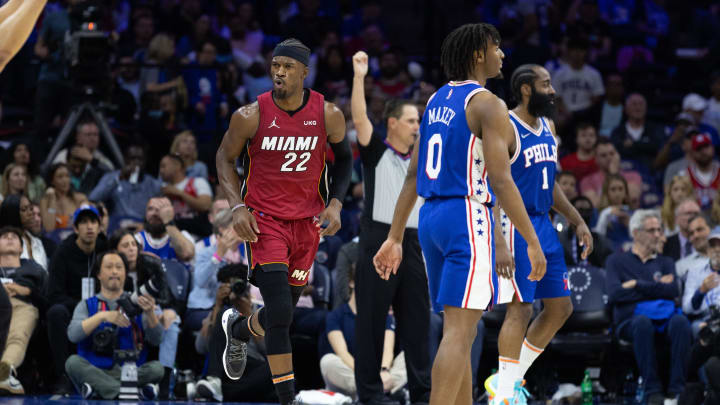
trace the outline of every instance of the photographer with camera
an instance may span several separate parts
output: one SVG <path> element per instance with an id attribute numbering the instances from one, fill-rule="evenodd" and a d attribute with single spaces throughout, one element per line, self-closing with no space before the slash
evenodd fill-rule
<path id="1" fill-rule="evenodd" d="M 696 306 L 702 310 L 703 316 L 702 321 L 699 325 L 698 338 L 691 351 L 688 366 L 689 373 L 688 382 L 698 381 L 697 371 L 703 368 L 707 383 L 707 392 L 705 404 L 720 404 L 720 290 L 719 286 L 720 282 L 720 232 L 716 231 L 709 236 L 709 245 L 708 250 L 709 262 L 703 272 L 696 275 L 689 273 L 686 288 L 693 288 L 695 292 L 692 298 L 692 307 Z M 686 392 L 696 392 L 701 398 L 703 388 L 693 389 L 693 384 L 688 384 Z M 697 400 L 692 400 L 688 396 L 682 403 L 698 403 Z M 701 280 L 698 288 L 696 280 Z"/>
<path id="2" fill-rule="evenodd" d="M 155 313 L 155 299 L 147 294 L 139 296 L 135 306 L 123 290 L 128 267 L 125 257 L 119 252 L 112 250 L 101 255 L 96 264 L 94 272 L 100 285 L 100 293 L 79 303 L 75 308 L 72 320 L 67 332 L 70 341 L 78 344 L 78 355 L 69 356 L 64 367 L 72 381 L 80 388 L 83 398 L 88 399 L 95 393 L 104 399 L 116 399 L 121 392 L 121 365 L 113 359 L 128 352 L 136 354 L 137 374 L 137 384 L 142 387 L 144 399 L 154 399 L 157 395 L 157 388 L 151 384 L 157 384 L 163 378 L 163 366 L 159 361 L 146 362 L 147 350 L 146 343 L 155 346 L 160 344 L 162 337 L 162 327 Z"/>
<path id="3" fill-rule="evenodd" d="M 247 265 L 237 263 L 225 265 L 217 273 L 218 286 L 215 303 L 211 312 L 203 322 L 203 326 L 196 342 L 196 347 L 199 352 L 205 352 L 209 353 L 207 375 L 196 384 L 196 398 L 219 401 L 270 402 L 276 402 L 277 398 L 266 358 L 264 339 L 260 337 L 251 338 L 247 346 L 247 361 L 242 380 L 231 380 L 225 375 L 221 361 L 223 351 L 225 347 L 225 338 L 221 323 L 222 315 L 224 311 L 232 306 L 243 314 L 252 312 L 253 307 L 247 275 Z"/>

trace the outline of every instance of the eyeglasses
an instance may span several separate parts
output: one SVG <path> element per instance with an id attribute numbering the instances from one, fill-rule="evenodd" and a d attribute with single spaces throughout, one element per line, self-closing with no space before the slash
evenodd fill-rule
<path id="1" fill-rule="evenodd" d="M 660 234 L 662 234 L 663 230 L 664 229 L 657 227 L 659 228 L 655 228 L 643 229 L 644 232 L 651 234 L 655 233 Z"/>

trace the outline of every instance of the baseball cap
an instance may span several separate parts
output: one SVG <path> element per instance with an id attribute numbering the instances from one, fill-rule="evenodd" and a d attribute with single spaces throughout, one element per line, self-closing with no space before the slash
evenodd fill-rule
<path id="1" fill-rule="evenodd" d="M 77 225 L 77 222 L 80 216 L 85 213 L 90 213 L 94 215 L 96 219 L 100 222 L 100 215 L 97 209 L 93 206 L 89 204 L 83 204 L 73 213 L 73 225 Z"/>
<path id="2" fill-rule="evenodd" d="M 712 141 L 710 137 L 707 133 L 697 133 L 699 134 L 693 136 L 692 141 L 692 150 L 697 150 L 707 145 L 712 145 Z"/>
<path id="3" fill-rule="evenodd" d="M 683 110 L 703 111 L 707 108 L 707 100 L 698 94 L 696 93 L 690 93 L 683 98 L 682 107 Z"/>
<path id="4" fill-rule="evenodd" d="M 686 122 L 691 125 L 694 124 L 695 120 L 693 116 L 690 114 L 686 112 L 682 112 L 677 115 L 675 119 L 675 123 L 678 123 L 682 121 Z"/>
<path id="5" fill-rule="evenodd" d="M 708 241 L 716 240 L 720 241 L 720 231 L 715 231 L 711 233 L 708 238 Z"/>

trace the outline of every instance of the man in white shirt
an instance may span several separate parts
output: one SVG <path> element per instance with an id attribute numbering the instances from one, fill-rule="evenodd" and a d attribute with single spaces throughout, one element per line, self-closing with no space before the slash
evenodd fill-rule
<path id="1" fill-rule="evenodd" d="M 110 159 L 105 156 L 99 149 L 100 137 L 100 131 L 98 126 L 92 118 L 88 117 L 81 120 L 76 127 L 76 137 L 75 144 L 82 145 L 89 149 L 92 154 L 93 159 L 97 159 L 98 162 L 103 171 L 110 171 L 114 170 L 114 166 Z M 67 163 L 69 148 L 63 148 L 55 157 L 52 163 Z"/>
<path id="2" fill-rule="evenodd" d="M 573 114 L 579 112 L 586 110 L 597 104 L 605 92 L 601 75 L 598 71 L 586 63 L 586 58 L 588 49 L 588 45 L 587 41 L 580 39 L 571 39 L 568 43 L 568 64 L 562 67 L 553 75 L 552 84 L 560 98 L 561 102 L 559 107 Z"/>
<path id="3" fill-rule="evenodd" d="M 688 238 L 692 244 L 694 251 L 685 257 L 676 262 L 676 275 L 681 283 L 681 287 L 685 285 L 689 273 L 695 269 L 704 267 L 707 263 L 708 257 L 708 237 L 710 233 L 710 228 L 706 219 L 701 214 L 696 214 L 688 221 Z"/>
<path id="4" fill-rule="evenodd" d="M 162 189 L 163 194 L 171 200 L 179 227 L 196 235 L 207 235 L 212 232 L 211 227 L 205 215 L 200 215 L 209 212 L 212 204 L 212 191 L 208 181 L 201 177 L 189 177 L 185 175 L 184 161 L 177 154 L 168 154 L 161 159 L 160 166 L 160 178 L 165 184 Z"/>
<path id="5" fill-rule="evenodd" d="M 708 237 L 705 237 L 706 250 L 707 254 L 701 262 L 699 259 L 695 266 L 688 271 L 687 278 L 683 295 L 682 306 L 683 312 L 691 317 L 697 318 L 692 323 L 692 330 L 695 337 L 701 328 L 702 324 L 708 317 L 710 313 L 709 306 L 720 304 L 720 274 L 717 273 L 720 271 L 720 233 L 714 233 Z"/>

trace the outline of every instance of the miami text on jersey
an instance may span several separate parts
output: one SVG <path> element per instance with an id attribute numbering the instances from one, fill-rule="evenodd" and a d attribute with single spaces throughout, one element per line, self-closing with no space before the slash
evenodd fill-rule
<path id="1" fill-rule="evenodd" d="M 261 148 L 262 150 L 285 151 L 300 151 L 315 150 L 317 145 L 318 140 L 318 136 L 310 137 L 297 137 L 291 136 L 287 137 L 279 136 L 275 136 L 269 137 L 267 136 L 263 138 Z"/>

